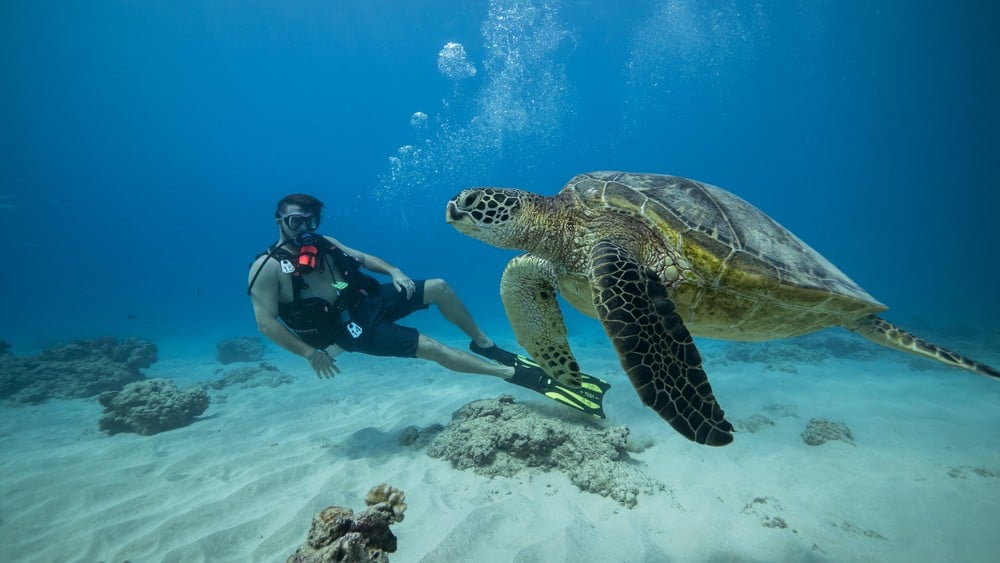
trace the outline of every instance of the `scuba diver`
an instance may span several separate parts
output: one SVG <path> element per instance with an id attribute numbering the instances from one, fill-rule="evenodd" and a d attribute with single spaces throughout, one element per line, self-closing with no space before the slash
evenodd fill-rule
<path id="1" fill-rule="evenodd" d="M 268 339 L 288 351 L 306 358 L 319 378 L 329 378 L 340 372 L 334 359 L 341 351 L 356 352 L 377 356 L 414 357 L 432 361 L 452 371 L 494 376 L 535 391 L 592 415 L 604 418 L 602 403 L 604 393 L 610 385 L 588 375 L 579 389 L 565 386 L 550 378 L 530 359 L 500 348 L 477 326 L 465 306 L 444 279 L 414 280 L 382 259 L 346 246 L 335 238 L 317 233 L 324 204 L 314 197 L 304 194 L 290 194 L 278 202 L 274 216 L 279 232 L 279 240 L 256 258 L 251 265 L 247 292 L 251 299 L 258 328 Z M 413 328 L 395 324 L 398 319 L 435 304 L 444 317 L 471 338 L 470 349 L 479 356 L 445 345 Z M 361 268 L 391 277 L 391 283 L 383 283 L 362 272 Z"/>

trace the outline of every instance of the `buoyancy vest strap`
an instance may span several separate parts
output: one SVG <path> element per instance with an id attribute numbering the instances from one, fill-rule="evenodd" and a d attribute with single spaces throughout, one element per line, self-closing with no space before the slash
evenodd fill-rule
<path id="1" fill-rule="evenodd" d="M 345 252 L 330 241 L 326 237 L 321 235 L 320 239 L 323 244 L 317 249 L 321 252 L 323 266 L 328 266 L 326 259 L 326 254 L 332 254 L 335 267 L 343 273 L 353 270 L 358 270 L 361 266 L 361 261 Z M 247 289 L 247 294 L 251 296 L 253 287 L 268 259 L 274 258 L 280 252 L 291 253 L 281 247 L 292 240 L 280 244 L 276 241 L 267 251 L 258 254 L 257 258 L 266 255 L 266 259 L 262 261 L 250 282 Z M 300 291 L 304 287 L 301 283 L 301 276 L 293 276 L 293 299 L 298 300 Z"/>
<path id="2" fill-rule="evenodd" d="M 266 255 L 265 260 L 261 261 L 261 265 L 257 269 L 248 285 L 247 291 L 247 295 L 252 295 L 252 289 L 263 268 L 266 264 L 268 260 L 274 257 L 274 254 L 280 247 L 277 242 L 268 248 L 264 253 L 258 254 L 257 258 Z"/>

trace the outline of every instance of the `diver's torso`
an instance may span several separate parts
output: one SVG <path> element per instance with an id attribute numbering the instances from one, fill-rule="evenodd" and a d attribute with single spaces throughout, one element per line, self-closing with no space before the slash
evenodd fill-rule
<path id="1" fill-rule="evenodd" d="M 317 259 L 317 267 L 313 272 L 306 274 L 300 274 L 305 283 L 299 295 L 300 299 L 306 299 L 312 297 L 317 297 L 324 300 L 330 305 L 334 305 L 338 298 L 338 291 L 333 285 L 337 282 L 346 282 L 344 278 L 334 267 L 332 257 L 325 253 Z M 284 304 L 292 303 L 294 299 L 293 284 L 293 275 L 279 271 L 279 303 Z M 318 267 L 321 261 L 324 267 Z"/>

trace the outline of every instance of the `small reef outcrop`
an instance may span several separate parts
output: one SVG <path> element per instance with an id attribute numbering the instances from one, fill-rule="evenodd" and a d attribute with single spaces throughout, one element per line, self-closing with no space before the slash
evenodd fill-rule
<path id="1" fill-rule="evenodd" d="M 146 436 L 188 425 L 205 411 L 211 402 L 208 395 L 201 387 L 185 391 L 179 389 L 172 381 L 165 379 L 151 379 L 127 384 L 121 391 L 111 391 L 100 394 L 97 399 L 105 409 L 104 414 L 99 423 L 100 430 L 111 434 L 131 432 Z"/>
<path id="2" fill-rule="evenodd" d="M 439 433 L 444 430 L 445 426 L 436 423 L 424 428 L 420 428 L 416 426 L 409 426 L 403 429 L 399 434 L 397 438 L 398 444 L 402 446 L 413 447 L 419 449 L 428 446 Z"/>
<path id="3" fill-rule="evenodd" d="M 582 490 L 609 497 L 627 507 L 635 507 L 641 494 L 668 490 L 664 484 L 643 474 L 629 455 L 628 427 L 620 426 L 603 429 L 589 424 L 571 422 L 541 414 L 515 402 L 514 397 L 504 394 L 495 399 L 474 401 L 456 411 L 451 421 L 431 442 L 427 450 L 429 456 L 449 460 L 457 469 L 470 469 L 479 474 L 510 477 L 531 467 L 546 471 L 555 469 L 566 474 L 572 483 Z"/>
<path id="4" fill-rule="evenodd" d="M 264 343 L 260 338 L 251 336 L 246 336 L 223 340 L 216 344 L 217 352 L 217 360 L 223 364 L 228 364 L 238 362 L 258 362 L 263 360 L 266 351 Z"/>
<path id="5" fill-rule="evenodd" d="M 287 559 L 287 563 L 389 563 L 388 554 L 397 552 L 397 538 L 389 528 L 392 524 L 403 521 L 406 506 L 404 492 L 386 484 L 380 484 L 369 491 L 365 500 L 368 509 L 356 516 L 352 509 L 335 506 L 328 507 L 318 513 L 314 518 L 305 544 L 301 546 Z"/>
<path id="6" fill-rule="evenodd" d="M 204 384 L 214 390 L 221 390 L 233 386 L 245 389 L 260 387 L 264 386 L 274 388 L 294 382 L 294 377 L 282 371 L 272 364 L 265 362 L 261 362 L 256 365 L 236 367 L 225 373 L 223 377 Z"/>
<path id="7" fill-rule="evenodd" d="M 813 446 L 817 446 L 829 441 L 843 441 L 852 445 L 856 445 L 850 428 L 842 422 L 818 418 L 813 418 L 809 420 L 805 429 L 801 434 L 803 441 L 808 445 Z"/>
<path id="8" fill-rule="evenodd" d="M 0 355 L 0 397 L 18 405 L 37 404 L 52 399 L 70 399 L 91 397 L 103 392 L 119 390 L 128 383 L 144 379 L 141 369 L 147 368 L 157 361 L 157 347 L 153 342 L 133 338 L 121 340 L 111 337 L 79 340 L 49 348 L 39 354 L 30 356 Z"/>

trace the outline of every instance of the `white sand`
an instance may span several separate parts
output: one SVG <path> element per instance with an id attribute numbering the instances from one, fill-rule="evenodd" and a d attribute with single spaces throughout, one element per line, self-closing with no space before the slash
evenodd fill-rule
<path id="1" fill-rule="evenodd" d="M 637 400 L 608 344 L 592 338 L 576 350 L 585 368 L 615 385 L 606 400 L 609 424 L 630 426 L 634 440 L 651 446 L 635 456 L 646 474 L 668 485 L 669 492 L 643 496 L 632 510 L 610 499 L 578 490 L 562 473 L 524 473 L 513 479 L 488 479 L 396 443 L 402 428 L 448 422 L 451 412 L 470 401 L 509 392 L 528 403 L 542 404 L 546 399 L 490 378 L 452 374 L 420 361 L 341 356 L 342 374 L 332 381 L 318 381 L 301 360 L 273 350 L 268 359 L 298 380 L 280 388 L 225 389 L 197 424 L 149 437 L 125 434 L 109 437 L 96 430 L 102 409 L 95 400 L 55 401 L 36 407 L 0 407 L 0 559 L 7 561 L 283 561 L 304 539 L 314 513 L 331 504 L 363 509 L 364 494 L 374 485 L 384 481 L 407 492 L 407 519 L 393 527 L 401 549 L 390 558 L 396 562 L 531 561 L 997 561 L 1000 546 L 1000 382 L 944 367 L 915 371 L 905 355 L 886 355 L 877 362 L 828 361 L 818 365 L 798 365 L 798 374 L 765 371 L 762 365 L 719 362 L 720 344 L 708 343 L 703 347 L 715 391 L 731 420 L 762 413 L 776 424 L 756 433 L 740 432 L 732 445 L 717 449 L 691 445 Z M 145 372 L 151 377 L 173 377 L 182 385 L 219 377 L 213 357 L 188 358 L 161 348 L 161 361 Z M 842 421 L 852 428 L 856 443 L 831 442 L 811 448 L 799 436 L 812 416 Z M 787 528 L 765 527 L 779 517 Z"/>

